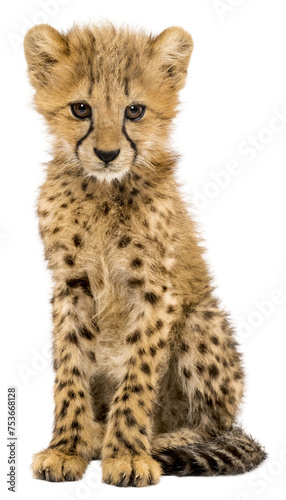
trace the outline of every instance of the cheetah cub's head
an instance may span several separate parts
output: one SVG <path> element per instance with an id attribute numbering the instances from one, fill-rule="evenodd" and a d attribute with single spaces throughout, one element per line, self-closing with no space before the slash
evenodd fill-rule
<path id="1" fill-rule="evenodd" d="M 37 25 L 28 32 L 25 38 L 24 46 L 30 81 L 36 90 L 35 103 L 38 111 L 44 115 L 54 139 L 55 154 L 64 164 L 76 169 L 77 173 L 108 181 L 116 178 L 120 180 L 135 165 L 144 168 L 156 165 L 160 168 L 166 150 L 171 121 L 175 117 L 178 100 L 178 93 L 184 84 L 193 44 L 191 36 L 181 28 L 176 27 L 168 28 L 156 37 L 127 29 L 116 29 L 110 25 L 99 27 L 94 26 L 74 27 L 66 34 L 61 34 L 49 25 Z"/>

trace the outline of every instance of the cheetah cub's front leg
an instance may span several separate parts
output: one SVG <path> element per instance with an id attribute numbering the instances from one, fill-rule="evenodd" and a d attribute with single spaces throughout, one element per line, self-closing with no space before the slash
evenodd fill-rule
<path id="1" fill-rule="evenodd" d="M 94 421 L 89 390 L 89 381 L 94 361 L 94 346 L 97 332 L 96 325 L 91 322 L 94 303 L 89 286 L 87 276 L 79 272 L 73 276 L 69 275 L 67 279 L 58 281 L 54 291 L 53 301 L 54 333 L 54 352 L 56 376 L 54 389 L 55 405 L 55 419 L 53 435 L 50 445 L 47 449 L 34 455 L 32 466 L 34 477 L 51 481 L 70 481 L 80 479 L 85 471 L 96 450 L 101 448 L 104 432 L 103 428 Z"/>
<path id="2" fill-rule="evenodd" d="M 152 419 L 152 411 L 155 398 L 158 378 L 158 367 L 163 362 L 166 355 L 166 349 L 169 327 L 158 314 L 145 310 L 140 321 L 134 323 L 135 327 L 126 335 L 126 343 L 128 351 L 122 381 L 119 388 L 115 394 L 111 407 L 106 435 L 103 444 L 102 461 L 103 482 L 119 486 L 144 486 L 158 483 L 161 475 L 161 465 L 151 457 Z"/>

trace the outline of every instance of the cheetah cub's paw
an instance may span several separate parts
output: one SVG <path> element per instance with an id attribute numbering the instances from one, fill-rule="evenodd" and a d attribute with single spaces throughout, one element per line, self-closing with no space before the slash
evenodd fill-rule
<path id="1" fill-rule="evenodd" d="M 31 467 L 35 478 L 53 482 L 68 481 L 73 481 L 81 479 L 88 465 L 88 461 L 76 454 L 68 455 L 56 449 L 47 449 L 34 455 Z"/>
<path id="2" fill-rule="evenodd" d="M 156 484 L 158 483 L 162 472 L 160 465 L 154 459 L 147 455 L 137 455 L 133 456 L 127 455 L 123 455 L 116 458 L 107 458 L 102 461 L 102 466 L 103 482 L 114 485 L 123 487 L 130 486 L 135 486 L 139 487 Z"/>

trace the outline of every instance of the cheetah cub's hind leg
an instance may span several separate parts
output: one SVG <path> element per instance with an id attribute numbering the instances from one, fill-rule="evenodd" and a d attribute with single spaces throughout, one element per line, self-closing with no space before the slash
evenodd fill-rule
<path id="1" fill-rule="evenodd" d="M 176 352 L 175 357 L 177 361 L 177 374 L 182 385 L 182 389 L 189 402 L 188 428 L 157 436 L 153 443 L 153 457 L 161 463 L 165 474 L 188 475 L 205 475 L 238 474 L 253 470 L 267 457 L 262 447 L 239 427 L 234 425 L 243 391 L 243 372 L 240 359 L 240 355 L 237 351 L 232 329 L 225 314 L 217 306 L 214 300 L 193 310 L 183 314 L 180 321 L 175 324 L 172 332 Z"/>

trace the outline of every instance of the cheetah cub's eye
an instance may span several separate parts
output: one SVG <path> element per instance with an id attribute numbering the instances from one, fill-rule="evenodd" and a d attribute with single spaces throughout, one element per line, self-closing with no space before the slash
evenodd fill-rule
<path id="1" fill-rule="evenodd" d="M 91 107 L 86 103 L 82 103 L 78 102 L 80 103 L 75 103 L 71 104 L 71 110 L 73 114 L 76 118 L 83 119 L 87 118 L 91 116 Z"/>
<path id="2" fill-rule="evenodd" d="M 144 105 L 137 104 L 135 105 L 127 106 L 125 110 L 125 117 L 130 120 L 133 121 L 137 121 L 141 119 L 144 116 L 146 108 Z"/>

